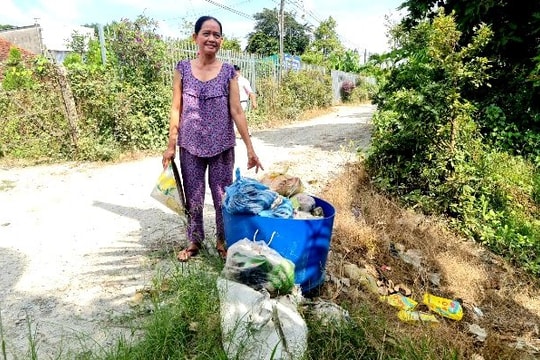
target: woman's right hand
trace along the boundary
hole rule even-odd
[[[164,169],[167,168],[171,160],[173,160],[175,156],[175,149],[168,148],[163,154],[162,161],[163,167]]]

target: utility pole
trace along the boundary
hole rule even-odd
[[[104,28],[102,24],[98,24],[98,32],[100,47],[102,62],[103,65],[105,65],[107,61],[106,54],[105,42],[104,33]]]
[[[39,45],[39,52],[41,55],[45,55],[45,49],[43,41],[42,30],[42,29],[39,23],[40,18],[36,18],[38,17],[34,18],[34,26],[36,30],[38,35]]]
[[[285,0],[281,0],[280,3],[280,8],[278,21],[279,35],[279,47],[280,55],[279,53],[280,74],[279,78],[281,79],[281,75],[283,70],[284,60],[284,31],[285,33],[284,24],[284,6]]]

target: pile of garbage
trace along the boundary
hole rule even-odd
[[[308,313],[321,324],[339,323],[350,320],[348,312],[332,302],[319,300],[308,300],[303,297],[301,287],[295,283],[294,271],[295,264],[282,256],[265,242],[244,238],[229,246],[226,262],[217,282],[220,305],[222,344],[229,360],[271,359],[280,360],[302,360],[307,350],[308,327],[301,313]]]
[[[240,171],[237,167],[235,181],[225,189],[224,207],[229,213],[234,214],[259,215],[260,216],[286,219],[297,218],[304,219],[325,217],[322,207],[316,205],[315,198],[304,191],[304,187],[300,178],[282,173],[270,173],[264,176],[260,181],[255,179],[240,176]]]
[[[291,360],[302,359],[307,347],[307,325],[298,311],[298,306],[302,300],[301,290],[294,282],[294,263],[283,257],[263,241],[243,239],[236,242],[229,247],[226,262],[221,274],[217,281],[220,303],[222,338],[224,349],[229,359],[284,359]]]
[[[326,241],[329,245],[333,214],[322,200],[306,193],[300,178],[281,173],[269,173],[260,180],[240,176],[240,170],[236,169],[235,181],[226,188],[223,202],[225,233],[228,248],[226,261],[217,283],[219,293],[223,347],[229,359],[278,359],[299,360],[304,358],[307,347],[307,324],[298,310],[300,306],[309,306],[316,315],[328,311],[329,306],[311,302],[307,304],[302,295],[303,284],[321,280],[321,265],[316,265],[315,270],[307,269],[309,249],[301,248],[306,245],[319,240],[317,251],[309,260],[317,257],[326,260],[326,255],[322,250]],[[302,221],[281,221],[281,219],[294,219],[311,220],[309,226]],[[266,240],[255,240],[258,233]],[[342,312],[332,311],[337,317]],[[277,219],[262,219],[257,216]],[[327,319],[325,314],[319,317]],[[318,231],[321,227],[326,231]],[[275,236],[276,243],[272,244]]]

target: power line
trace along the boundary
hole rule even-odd
[[[229,7],[235,9],[233,8],[238,8],[242,5],[248,4],[253,1],[251,0],[248,0],[230,5]],[[192,16],[196,18],[200,16],[207,15],[208,15],[209,11],[204,11],[200,10],[202,11],[198,11]],[[229,11],[228,8],[219,7],[221,8],[213,11],[219,11],[220,13],[224,11]],[[252,17],[249,19],[251,20],[254,18]]]
[[[320,24],[321,22],[320,18],[316,15],[315,16],[314,12],[305,8],[302,0],[297,0],[295,1],[289,0],[288,3],[292,5],[297,9],[304,13],[304,15],[307,15],[317,22],[317,24]]]
[[[237,15],[241,16],[250,20],[252,20],[254,19],[252,15],[247,14],[235,9],[230,7],[216,2],[212,0],[204,0],[216,6],[226,10]]]
[[[195,10],[191,1],[189,1],[190,5],[190,9],[186,11],[186,15],[181,16],[177,16],[164,19],[160,20],[164,22],[169,22],[181,20],[188,21],[187,18],[197,18],[204,15],[207,15],[211,12],[231,11],[235,14],[243,17],[247,17],[248,19],[253,20],[253,16],[239,11],[234,10],[234,7],[238,7],[238,6],[250,3],[253,0],[247,0],[228,6],[220,4],[216,4],[215,2],[206,0],[206,1],[221,8],[216,11],[216,10],[207,11],[209,10],[202,11],[200,10]]]

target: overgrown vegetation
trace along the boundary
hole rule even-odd
[[[7,64],[0,94],[2,122],[0,129],[1,156],[34,162],[38,159],[44,161],[75,160],[114,160],[126,152],[161,151],[167,135],[171,92],[169,80],[171,69],[169,64],[174,64],[180,59],[170,59],[166,49],[168,45],[157,34],[157,23],[141,15],[134,21],[126,20],[108,25],[106,54],[107,62],[103,64],[99,44],[95,41],[90,41],[88,50],[83,54],[75,52],[68,56],[64,63],[68,75],[60,74],[56,68],[44,58],[37,58],[32,61],[24,61],[15,48]],[[306,70],[297,72],[291,71],[285,72],[279,82],[272,76],[265,76],[264,62],[261,62],[260,74],[258,78],[259,108],[249,114],[249,122],[255,126],[272,123],[280,119],[292,120],[298,118],[304,111],[329,107],[332,102],[331,79],[325,72]],[[187,51],[175,55],[185,58],[192,58],[194,53]],[[69,112],[71,102],[75,104],[75,111]]]
[[[374,99],[379,109],[373,120],[375,128],[367,162],[369,174],[354,172],[342,187],[336,186],[324,196],[339,208],[333,247],[341,263],[346,259],[361,264],[370,262],[392,268],[394,278],[414,286],[413,296],[434,288],[418,273],[394,259],[387,250],[393,242],[424,251],[427,266],[440,271],[446,281],[437,291],[489,310],[488,317],[479,320],[468,313],[467,321],[478,321],[491,330],[489,341],[481,345],[468,335],[464,324],[445,322],[438,328],[404,326],[383,310],[378,297],[329,287],[319,295],[334,299],[351,312],[352,323],[324,327],[308,318],[310,345],[306,359],[447,359],[470,358],[480,353],[486,358],[525,358],[526,354],[504,343],[513,327],[523,336],[534,333],[534,324],[538,324],[538,293],[530,276],[507,272],[508,266],[501,260],[457,239],[415,214],[407,214],[371,189],[370,183],[414,209],[449,220],[459,233],[477,241],[535,276],[540,275],[540,172],[538,168],[538,114],[531,98],[537,93],[539,56],[533,57],[534,69],[517,64],[504,67],[486,52],[497,38],[499,46],[505,42],[491,27],[480,23],[471,25],[464,33],[454,16],[442,13],[392,30],[396,49],[378,60],[389,67],[368,64],[365,69],[378,77],[380,90]],[[68,60],[69,75],[80,118],[76,139],[64,135],[74,133],[56,99],[44,98],[43,92],[59,93],[45,60],[26,67],[16,53],[11,54],[7,84],[0,94],[2,125],[0,132],[1,154],[18,158],[87,159],[112,159],[125,150],[160,149],[165,136],[169,88],[161,80],[159,61],[149,61],[142,73],[132,65],[119,69],[125,56],[139,54],[161,56],[160,39],[155,37],[151,23],[143,23],[142,28],[126,21],[115,29],[127,39],[144,39],[108,49],[111,65],[101,66],[95,44],[85,58]],[[144,336],[136,341],[122,340],[102,354],[86,353],[81,359],[197,358],[202,359],[224,359],[220,336],[215,280],[221,265],[212,263],[210,271],[185,272],[178,268],[166,279],[161,279],[147,300],[152,306],[152,314],[132,324]],[[261,80],[259,109],[249,115],[255,125],[285,119],[295,119],[306,109],[329,106],[329,78],[311,72],[286,73],[280,85],[268,79]],[[346,101],[364,101],[375,89],[352,84],[346,90]],[[505,81],[513,91],[525,84],[522,91],[503,92]],[[34,111],[18,117],[13,115],[29,107]],[[489,258],[488,263],[475,258],[475,252]],[[488,84],[499,85],[490,93]]]
[[[248,114],[250,123],[257,125],[265,124],[267,125],[278,122],[283,121],[289,122],[299,118],[302,113],[309,110],[328,107],[332,104],[331,83],[330,76],[316,71],[303,71],[299,72],[291,71],[287,71],[279,83],[271,77],[263,78],[258,82],[257,87],[259,91],[258,101],[259,109]]]
[[[513,1],[473,2],[465,0],[407,0],[401,6],[409,11],[402,24],[407,30],[424,19],[432,19],[437,13],[438,9],[442,9],[448,14],[453,13],[457,28],[461,34],[460,47],[470,43],[479,24],[487,24],[491,29],[493,34],[490,42],[482,49],[482,55],[491,61],[491,66],[489,86],[479,88],[471,87],[463,89],[464,96],[476,104],[479,111],[475,119],[487,143],[512,154],[530,157],[537,160],[540,153],[540,104],[537,100],[540,95],[539,79],[540,49],[540,38],[537,33],[540,28],[540,2],[534,1],[521,3]]]
[[[410,30],[400,27],[395,28],[393,34],[399,46],[392,55],[395,65],[388,73],[388,77],[374,101],[379,107],[374,119],[375,129],[368,163],[375,184],[385,192],[399,196],[406,203],[429,214],[443,214],[449,217],[460,231],[510,259],[534,274],[540,274],[540,231],[538,193],[538,168],[524,158],[510,156],[499,150],[489,147],[476,120],[484,110],[465,96],[473,89],[483,89],[489,80],[491,64],[481,53],[492,37],[492,32],[488,26],[479,25],[469,43],[461,45],[461,32],[457,30],[454,17],[441,12],[431,21],[423,21]]]
[[[55,161],[72,157],[75,151],[72,141],[72,130],[66,118],[65,112],[61,105],[63,101],[58,78],[62,76],[46,59],[38,57],[30,65],[16,49],[11,49],[5,72],[5,77],[2,83],[3,88],[0,92],[0,138],[1,156],[8,156],[16,158],[31,158],[37,161]]]

